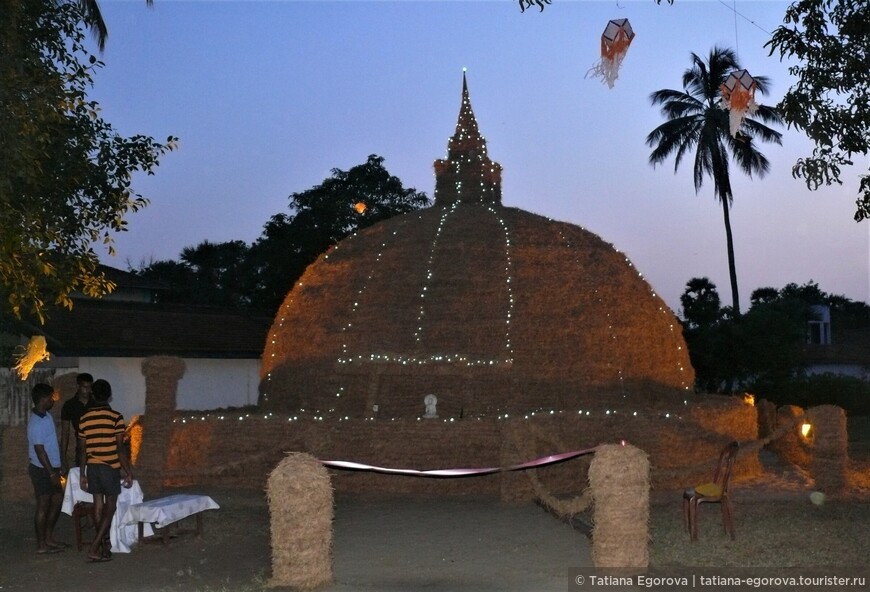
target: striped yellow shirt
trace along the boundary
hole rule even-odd
[[[116,437],[125,433],[125,423],[121,414],[113,410],[107,405],[89,407],[81,417],[79,427],[78,437],[85,439],[87,455],[87,464],[105,464],[117,469],[121,467]]]

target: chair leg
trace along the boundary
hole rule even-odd
[[[698,532],[698,516],[699,504],[696,498],[692,498],[689,502],[689,514],[690,536],[690,541],[697,541],[699,537]]]
[[[83,529],[82,523],[85,522],[93,525],[94,521],[94,508],[92,504],[88,504],[84,502],[79,502],[74,506],[72,515],[76,546],[78,551],[81,551],[82,547],[91,542],[89,541],[84,541],[82,533]]]
[[[736,535],[733,517],[733,510],[729,498],[725,497],[722,501],[723,523],[726,533],[730,536],[731,540],[736,540]]]
[[[687,497],[683,497],[682,504],[682,518],[684,530],[685,532],[689,532],[689,507],[688,505],[689,501]]]

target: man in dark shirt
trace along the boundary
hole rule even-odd
[[[64,403],[61,412],[61,449],[62,471],[66,475],[70,466],[77,466],[81,451],[79,441],[77,437],[80,419],[84,413],[91,401],[93,378],[90,373],[80,373],[77,377],[77,392]],[[71,465],[68,461],[68,453],[70,434],[75,442],[75,454]]]
[[[79,464],[85,468],[80,471],[80,484],[83,490],[90,492],[94,499],[94,513],[96,525],[96,535],[87,553],[88,560],[93,562],[106,561],[111,558],[109,530],[117,505],[117,500],[121,490],[121,467],[125,473],[123,485],[127,488],[132,487],[133,477],[132,469],[123,444],[125,425],[122,415],[110,408],[111,386],[107,381],[101,379],[93,383],[93,401],[80,419],[78,438],[81,443],[82,453]]]

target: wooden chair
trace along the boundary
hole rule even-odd
[[[90,502],[79,502],[74,505],[72,516],[77,550],[80,551],[84,545],[90,545],[93,540],[87,541],[82,541],[82,532],[84,528],[89,528],[95,531],[95,523],[94,504]]]
[[[729,482],[739,446],[736,441],[732,441],[724,447],[720,454],[716,469],[712,481],[686,490],[683,495],[683,516],[684,526],[690,535],[690,539],[694,541],[698,539],[698,510],[701,503],[719,503],[721,507],[723,525],[725,532],[732,540],[736,539],[733,517],[733,511],[729,494]]]

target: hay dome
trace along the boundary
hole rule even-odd
[[[695,378],[677,319],[625,257],[596,235],[577,226],[501,205],[501,167],[489,159],[471,107],[465,78],[457,130],[448,145],[448,158],[436,161],[435,204],[430,208],[385,220],[342,241],[309,266],[280,308],[266,342],[261,371],[261,408],[278,413],[304,413],[326,418],[414,418],[425,413],[424,396],[437,396],[436,412],[441,419],[597,408],[630,408],[683,397]]]

